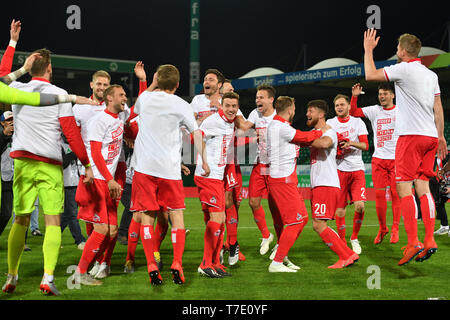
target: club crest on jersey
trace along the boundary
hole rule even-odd
[[[303,219],[303,216],[299,213],[297,213],[297,215],[296,220],[299,221]]]
[[[211,196],[210,203],[216,204],[217,201],[214,195],[212,198]]]
[[[99,222],[101,220],[99,215],[98,214],[94,214],[93,219],[94,222]]]

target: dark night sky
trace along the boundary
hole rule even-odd
[[[270,66],[289,72],[303,69],[304,61],[300,61],[294,70],[302,45],[307,44],[306,68],[322,60],[333,57],[344,57],[361,62],[363,57],[362,38],[368,16],[366,10],[369,5],[376,4],[381,7],[381,42],[375,53],[375,60],[384,60],[395,54],[397,36],[406,32],[415,34],[422,39],[423,45],[449,50],[448,37],[444,37],[445,28],[450,19],[450,5],[448,1],[412,1],[408,2],[366,1],[343,1],[229,0],[225,1],[201,0],[200,13],[201,72],[212,67],[220,69],[228,78],[236,78],[257,67]],[[9,26],[12,18],[21,19],[23,27],[17,51],[31,51],[38,48],[47,47],[57,54],[136,60],[144,60],[148,74],[159,64],[170,63],[178,66],[183,76],[179,94],[188,95],[190,0],[102,1],[97,0],[85,1],[64,0],[54,1],[35,1],[26,0],[11,2],[0,13],[0,46],[5,48],[9,40]],[[66,7],[76,3],[81,9],[81,30],[67,30],[66,25]]]

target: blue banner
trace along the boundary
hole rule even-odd
[[[274,86],[294,85],[297,84],[311,82],[315,82],[348,78],[358,78],[364,76],[364,64],[356,64],[352,65],[344,66],[322,69],[301,71],[280,74],[269,76],[265,76],[232,80],[232,84],[235,90],[238,91],[244,89],[255,88],[262,84],[268,84]],[[377,69],[398,63],[396,60],[388,60],[388,61],[375,62]],[[196,87],[196,94],[200,93],[202,89],[202,84],[198,84]]]

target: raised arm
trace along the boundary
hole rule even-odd
[[[365,49],[364,57],[364,61],[365,77],[367,81],[387,81],[385,74],[383,69],[376,69],[376,67],[373,56],[373,51],[378,44],[380,37],[376,37],[376,29],[369,29],[364,32],[364,51]]]

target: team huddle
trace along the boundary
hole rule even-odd
[[[415,36],[407,34],[399,38],[397,55],[400,63],[381,69],[374,68],[373,51],[379,40],[374,29],[364,33],[364,60],[366,80],[381,82],[378,89],[379,105],[358,108],[357,101],[362,89],[360,84],[353,85],[351,98],[339,93],[333,101],[336,117],[327,119],[330,110],[326,100],[317,99],[308,101],[305,112],[308,131],[297,130],[290,125],[299,109],[293,97],[276,96],[276,88],[262,84],[256,89],[255,108],[246,118],[239,109],[239,96],[220,71],[211,68],[204,73],[203,94],[195,96],[190,104],[176,95],[181,75],[175,66],[168,64],[159,66],[149,86],[146,81],[140,81],[140,91],[134,106],[128,108],[126,93],[120,85],[110,85],[111,76],[105,71],[96,72],[91,81],[92,96],[88,99],[71,95],[50,83],[52,71],[50,53],[43,48],[31,55],[20,73],[3,77],[1,90],[18,89],[22,91],[9,99],[14,116],[14,132],[11,156],[14,160],[14,209],[16,217],[8,238],[8,275],[2,291],[12,294],[17,286],[18,269],[34,201],[38,195],[45,216],[46,232],[43,246],[45,271],[39,288],[44,294],[60,295],[53,277],[61,243],[60,214],[64,205],[64,189],[60,153],[63,133],[83,168],[76,193],[78,219],[86,222],[88,237],[74,277],[80,284],[94,286],[103,284],[99,279],[108,276],[118,233],[117,209],[127,177],[123,143],[133,143],[134,149],[130,166],[133,172],[130,210],[133,214],[128,233],[128,249],[124,272],[133,272],[137,238],[142,241],[150,283],[157,286],[163,283],[159,262],[159,248],[170,223],[173,258],[170,270],[175,284],[184,284],[183,259],[186,237],[183,213],[185,207],[182,174],[190,174],[183,161],[183,141],[189,140],[196,150],[194,181],[197,187],[205,224],[203,255],[198,267],[199,274],[213,279],[232,276],[224,265],[224,250],[229,251],[229,266],[245,259],[238,242],[238,212],[241,201],[242,175],[235,149],[246,144],[256,144],[257,153],[250,177],[248,198],[255,222],[261,233],[260,254],[265,256],[272,247],[268,272],[297,272],[300,268],[287,255],[310,219],[315,232],[337,256],[337,261],[327,268],[334,269],[345,268],[357,262],[363,252],[358,236],[363,222],[366,198],[363,151],[369,149],[368,130],[361,118],[368,118],[374,131],[373,180],[376,196],[376,210],[380,226],[373,242],[379,245],[390,231],[390,243],[399,242],[399,223],[402,215],[408,240],[399,265],[405,265],[412,260],[425,261],[438,250],[433,237],[435,210],[427,181],[433,176],[433,159],[447,155],[447,145],[443,135],[444,121],[437,76],[422,65],[418,56],[421,44]],[[310,217],[298,187],[297,162],[300,148],[310,148],[311,206]],[[417,207],[411,190],[413,184],[419,198],[426,238],[420,243],[417,234]],[[31,106],[42,104],[37,97],[32,105],[22,99],[22,93],[41,93],[45,103],[55,95],[54,105],[43,108]],[[346,206],[354,203],[353,227],[349,246],[346,239]],[[268,200],[276,235],[269,231],[261,202],[265,196]],[[391,192],[393,217],[392,230],[386,226],[387,190]],[[25,72],[32,74],[32,80],[25,84],[14,80]],[[139,61],[134,72],[142,74],[144,65]],[[330,224],[335,219],[336,231]],[[394,82],[395,89],[386,82]],[[97,269],[88,271],[90,265]]]

